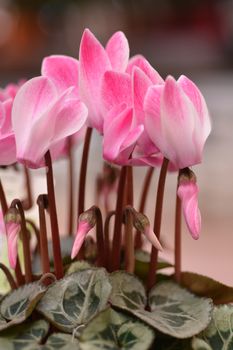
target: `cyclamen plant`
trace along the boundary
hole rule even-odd
[[[9,283],[10,291],[0,299],[0,349],[7,349],[100,349],[187,349],[200,350],[231,349],[233,345],[232,314],[233,289],[204,276],[182,271],[181,260],[181,218],[182,210],[189,231],[194,239],[198,239],[201,231],[201,217],[198,205],[198,189],[195,173],[189,168],[201,162],[204,145],[211,129],[210,118],[204,97],[194,83],[183,75],[177,81],[170,75],[164,80],[143,56],[138,55],[130,58],[128,42],[123,32],[114,33],[104,48],[88,28],[83,34],[80,46],[79,60],[66,56],[57,55],[44,58],[40,75],[21,84],[8,87],[0,91],[0,163],[4,166],[23,164],[28,196],[26,200],[15,199],[9,206],[0,182],[0,200],[7,238],[10,269],[4,264],[0,265]],[[161,246],[160,237],[165,182],[168,171],[178,172],[176,207],[174,254],[174,265],[158,260],[158,252],[167,248]],[[69,162],[69,231],[66,240],[73,239],[73,246],[68,256],[64,251],[58,223],[53,176],[53,162],[61,157],[67,157]],[[90,209],[85,207],[86,185],[86,176],[88,169],[88,157],[93,128],[102,135],[103,145],[104,170],[97,180],[95,201]],[[33,206],[28,168],[45,168],[48,192],[37,197],[39,227],[25,216],[25,210]],[[73,218],[74,180],[72,147],[83,140],[83,149],[79,179],[77,228],[73,237]],[[150,223],[144,212],[153,173],[155,168],[160,172],[156,198],[154,224]],[[134,201],[133,169],[135,165],[147,167],[147,173],[141,189],[141,199],[137,210]],[[49,242],[45,217],[47,211],[50,217],[52,254],[49,250]],[[30,243],[34,231],[37,239],[37,248],[32,252]],[[143,250],[143,240],[151,242],[151,253]],[[116,197],[115,211],[109,205],[110,195]],[[41,265],[39,271],[35,271],[35,258],[37,254]],[[163,274],[163,268],[175,268],[172,275]],[[88,232],[95,227],[96,239],[87,237]],[[23,258],[19,254],[18,242],[22,240]]]

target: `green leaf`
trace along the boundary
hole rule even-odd
[[[13,291],[8,294],[1,300],[0,305],[0,311],[1,315],[0,322],[0,330],[2,330],[10,327],[13,325],[18,324],[22,322],[29,317],[33,310],[36,306],[39,301],[45,293],[47,289],[47,287],[38,281],[25,285]]]
[[[135,270],[134,272],[136,276],[137,276],[144,281],[146,281],[147,275],[148,277],[150,258],[150,254],[146,251],[140,250],[136,250],[135,255]],[[169,263],[164,261],[159,261],[157,264],[157,271],[166,268],[172,267],[174,266]]]
[[[41,349],[39,345],[41,341],[46,335],[49,329],[49,325],[47,321],[43,320],[39,320],[32,323],[28,323],[17,326],[5,331],[1,333],[0,340],[0,350],[34,350]]]
[[[69,275],[53,284],[48,290],[41,301],[37,306],[37,310],[41,313],[60,330],[67,332],[72,332],[74,328],[87,323],[99,312],[105,308],[107,304],[111,290],[111,285],[106,270],[102,268],[88,268]]]
[[[207,327],[211,317],[212,307],[212,302],[210,299],[200,298],[195,296],[175,283],[170,281],[162,282],[157,285],[150,291],[148,303],[150,307],[151,312],[145,310],[146,302],[146,294],[143,286],[138,279],[133,276],[122,271],[114,273],[110,277],[113,288],[110,301],[113,305],[129,312],[161,332],[180,339],[187,338],[197,334]]]
[[[80,349],[78,340],[74,337],[68,334],[58,333],[53,333],[48,339],[46,343],[41,349],[42,350],[58,350],[56,349],[63,350],[76,350]]]
[[[197,337],[204,340],[209,347],[203,348],[206,350],[233,350],[233,305],[229,304],[230,305],[222,305],[214,308],[213,312],[213,316],[210,325]],[[203,350],[200,346],[198,348],[198,340],[193,340],[193,350]]]
[[[213,299],[214,304],[223,304],[233,302],[233,288],[225,285],[210,278],[205,276],[194,273],[187,272],[183,272],[181,276],[181,284],[193,293],[197,295],[202,296],[209,297]]]
[[[193,337],[192,344],[192,349],[195,350],[213,350],[208,343],[207,343],[202,339],[195,337],[194,339]]]
[[[68,275],[81,270],[86,269],[91,267],[91,266],[88,262],[84,261],[76,261],[72,263],[71,263],[68,268],[65,274]]]
[[[93,350],[104,349],[113,350],[120,349],[125,350],[129,349],[134,350],[144,350],[149,349],[155,337],[154,331],[138,320],[127,315],[117,312],[110,308],[98,314],[86,327],[81,334],[80,343],[81,350]]]

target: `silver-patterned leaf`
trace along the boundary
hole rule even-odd
[[[12,326],[13,325],[18,324],[24,321],[31,314],[33,310],[36,306],[39,301],[45,293],[47,289],[47,287],[38,281],[25,285],[9,293],[1,300],[0,305],[0,309],[2,321],[0,318],[0,330],[2,330]],[[3,319],[7,320],[4,323]]]
[[[155,337],[153,330],[138,320],[127,315],[117,312],[110,308],[108,308],[97,315],[87,326],[83,331],[80,338],[80,344],[81,350],[101,350],[105,349],[112,350],[120,349],[125,350],[129,349],[134,350],[144,350],[149,349]]]
[[[60,330],[71,333],[75,328],[88,322],[100,311],[106,307],[111,290],[111,285],[106,270],[102,268],[88,268],[69,275],[53,284],[48,290],[40,302],[37,306],[37,310],[41,313]]]
[[[203,339],[209,346],[210,350],[233,350],[233,305],[231,304],[222,305],[214,308],[213,312],[212,319],[209,325],[198,337]],[[198,350],[202,350],[196,346],[196,349],[193,345],[193,349]],[[194,344],[195,346],[195,341]]]
[[[131,313],[148,324],[161,332],[180,339],[191,337],[199,333],[206,328],[211,319],[212,305],[212,300],[205,298],[200,298],[195,296],[175,283],[170,281],[166,282],[162,282],[157,285],[150,291],[148,303],[150,307],[151,312],[145,310],[146,302],[144,286],[132,275],[122,272],[117,272],[111,275],[111,281],[113,288],[110,301],[112,305],[118,307]]]
[[[79,345],[79,341],[74,337],[72,335],[60,333],[53,333],[48,339],[46,343],[40,350],[58,350],[56,349],[63,350],[78,350],[80,349]]]
[[[47,321],[43,320],[39,320],[32,323],[25,324],[19,325],[15,327],[5,331],[1,333],[0,340],[0,350],[36,350],[40,349],[40,345],[41,340],[45,337],[49,329],[49,325]]]
[[[71,263],[67,270],[65,274],[68,275],[81,270],[84,269],[91,268],[91,266],[88,262],[84,261],[76,261],[72,263]]]

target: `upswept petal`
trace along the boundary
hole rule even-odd
[[[145,73],[139,68],[135,67],[133,70],[132,85],[133,83],[133,96],[134,118],[134,125],[143,124],[144,126],[145,122],[144,100],[149,87],[152,85],[151,81]],[[158,150],[150,139],[146,131],[141,134],[141,136],[137,143],[141,149],[141,154],[151,154],[159,151]]]
[[[12,127],[12,123],[11,119],[12,111],[13,99],[9,99],[1,103],[0,101],[1,108],[0,115],[0,135],[2,135],[6,136],[13,133]],[[3,108],[3,112],[2,110]]]
[[[134,67],[138,67],[139,68],[146,74],[153,84],[164,84],[164,81],[157,71],[153,68],[147,60],[141,55],[134,55],[129,61],[126,71],[128,74],[132,75]]]
[[[115,33],[114,33],[107,43],[106,47],[106,51],[107,53],[112,66],[112,69],[120,72],[124,72],[126,69],[128,63],[129,57],[129,46],[128,41],[123,32],[119,31]]]
[[[133,106],[132,105],[131,83],[131,79],[129,75],[125,73],[121,73],[112,71],[107,71],[103,77],[101,89],[102,112],[105,114],[109,112],[112,108],[123,103],[124,103],[129,107]]]
[[[86,221],[83,221],[79,222],[78,228],[75,240],[73,246],[71,255],[71,259],[74,259],[77,255],[83,243],[88,232],[91,230],[92,226]]]
[[[102,133],[103,119],[101,114],[100,103],[100,90],[102,78],[106,70],[111,70],[111,64],[107,54],[104,48],[91,32],[86,28],[82,37],[80,46],[79,61],[79,88],[81,100],[87,105],[89,113],[88,123]]]
[[[7,223],[6,224],[7,239],[8,245],[8,256],[10,265],[13,270],[16,266],[17,256],[18,254],[17,249],[18,237],[21,227],[19,223],[11,222],[9,222]]]
[[[189,79],[185,76],[181,75],[177,82],[181,87],[185,93],[189,98],[193,104],[197,112],[198,117],[200,118],[201,124],[201,128],[198,128],[199,135],[201,130],[201,135],[203,139],[203,144],[209,135],[211,130],[211,123],[207,106],[204,98],[197,86]]]
[[[0,165],[9,165],[15,162],[16,162],[16,152],[15,137],[12,130],[11,120],[12,100],[13,99],[9,99],[3,102],[0,102]]]
[[[196,147],[197,145],[193,142],[195,126],[195,123],[198,118],[196,110],[190,100],[177,83],[173,77],[169,76],[166,80],[161,100],[161,127],[162,133],[167,145],[162,149],[159,147],[164,156],[170,160],[177,168],[181,169],[191,165],[201,163],[201,150]]]
[[[163,86],[161,85],[155,85],[150,87],[149,87],[144,100],[145,122],[145,129],[149,137],[152,141],[155,146],[163,152],[164,149],[166,144],[165,145],[165,140],[162,134],[161,123],[161,98],[163,90]]]
[[[56,86],[59,92],[60,93],[72,86],[77,87],[74,91],[77,96],[78,94],[78,72],[79,64],[78,60],[68,56],[62,55],[51,55],[43,59],[41,72],[43,76],[49,77]]]
[[[182,180],[184,181],[180,181],[178,188],[177,193],[180,199],[181,199],[183,212],[187,226],[191,234],[194,239],[198,239],[199,237],[200,232],[201,228],[201,216],[200,211],[198,207],[198,188],[197,184],[193,181],[192,180],[188,181],[186,180]]]
[[[109,123],[105,124],[104,128],[103,147],[103,157],[109,161],[113,161],[118,155],[120,151],[122,145],[126,140],[131,128],[133,115],[133,108],[127,108],[124,110],[119,115],[115,115]]]

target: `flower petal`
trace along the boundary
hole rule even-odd
[[[157,250],[162,251],[163,251],[163,249],[156,235],[153,231],[151,227],[149,226],[147,226],[144,232],[143,232],[149,241]]]
[[[80,46],[79,61],[79,80],[80,96],[83,102],[87,105],[89,113],[89,122],[91,126],[102,132],[103,120],[101,113],[100,106],[100,90],[102,78],[106,70],[111,70],[111,65],[108,56],[104,48],[90,31],[86,29],[83,34]]]
[[[130,59],[126,72],[131,75],[132,75],[134,67],[137,67],[141,69],[147,76],[151,81],[151,83],[156,84],[164,84],[164,81],[157,71],[153,68],[147,60],[141,55],[137,55],[135,56],[134,56]]]
[[[112,66],[112,69],[120,72],[124,72],[126,69],[128,63],[129,57],[129,46],[128,41],[123,32],[119,31],[115,33],[114,33],[112,37],[109,40],[106,46],[106,51],[107,53]]]
[[[73,246],[71,255],[71,259],[74,259],[77,255],[83,243],[88,232],[91,230],[92,226],[86,221],[83,221],[79,222],[78,228],[75,240]]]
[[[18,237],[21,227],[19,223],[11,222],[9,222],[7,223],[6,224],[7,239],[8,245],[8,256],[10,265],[13,269],[16,267],[17,255],[18,255],[17,248]]]
[[[131,80],[129,75],[125,73],[121,73],[112,71],[107,71],[104,75],[102,83],[101,92],[101,98],[103,106],[102,107],[103,114],[105,114],[111,110],[114,107],[123,103],[124,103],[129,107],[131,107],[132,103],[131,84]]]
[[[78,95],[78,70],[79,64],[78,60],[68,56],[62,55],[53,55],[44,58],[42,64],[42,75],[50,78],[53,82],[60,93],[72,86],[76,87],[75,92]]]
[[[201,228],[201,217],[200,212],[198,206],[198,188],[197,184],[193,181],[189,181],[185,180],[186,181],[180,181],[178,188],[177,193],[182,202],[182,206],[183,212],[187,226],[191,234],[194,239],[198,239],[199,237],[200,232]]]

